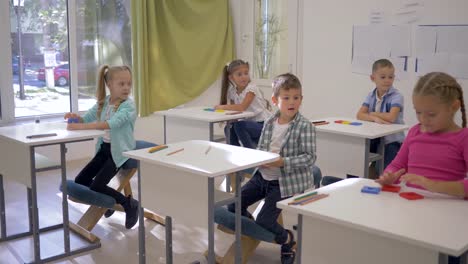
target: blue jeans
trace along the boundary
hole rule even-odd
[[[393,142],[386,144],[384,148],[384,166],[383,170],[391,163],[396,156],[401,147],[401,143],[399,142]],[[378,139],[372,139],[370,143],[370,151],[374,153],[376,153],[380,142],[384,139],[380,138],[376,138]]]
[[[225,135],[227,135],[227,129],[231,129],[228,131],[230,132],[229,143],[230,145],[241,146],[240,144],[241,142],[243,147],[247,148],[256,149],[263,127],[264,122],[246,121],[238,121],[231,124],[231,126],[225,126]]]
[[[282,210],[276,207],[276,203],[281,200],[286,199],[281,197],[278,180],[270,181],[264,180],[259,171],[257,171],[255,175],[241,188],[241,214],[245,216],[251,215],[247,212],[247,208],[251,205],[263,199],[264,199],[264,204],[255,221],[259,225],[275,234],[275,241],[279,244],[283,244],[287,241],[288,235],[287,230],[277,222],[278,217]],[[235,204],[228,205],[228,210],[235,213]]]

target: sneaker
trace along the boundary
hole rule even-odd
[[[125,227],[130,230],[138,221],[138,201],[134,199],[133,199],[131,195],[130,194],[127,198],[126,202],[122,205],[125,211],[126,215]]]
[[[115,210],[111,209],[107,209],[105,213],[104,214],[105,218],[108,218],[114,214]]]
[[[288,232],[289,236],[289,242],[285,243],[281,245],[281,263],[284,264],[293,264],[295,259],[295,257],[296,243],[294,239],[294,236],[291,230],[285,230]]]

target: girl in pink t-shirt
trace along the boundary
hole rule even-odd
[[[390,184],[400,181],[406,181],[409,186],[426,189],[430,191],[461,197],[468,197],[468,180],[466,176],[468,169],[468,130],[466,126],[466,115],[462,89],[460,85],[454,78],[447,74],[439,72],[432,72],[420,78],[413,91],[413,103],[419,123],[410,129],[406,138],[397,156],[376,181],[382,184]],[[462,123],[461,128],[454,120],[455,115],[460,109],[462,117]]]

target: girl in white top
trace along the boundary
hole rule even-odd
[[[249,64],[241,60],[234,60],[226,65],[223,69],[222,87],[220,105],[215,106],[216,109],[239,111],[247,111],[255,113],[255,116],[245,120],[234,122],[230,127],[226,126],[225,131],[227,137],[229,134],[229,144],[240,146],[240,142],[245,148],[256,148],[263,126],[263,122],[271,115],[269,102],[264,98],[263,94],[258,87],[250,82],[249,69]]]

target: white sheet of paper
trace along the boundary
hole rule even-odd
[[[465,54],[468,54],[468,26],[438,26],[436,30],[437,30],[437,53],[441,52]]]
[[[441,71],[445,72],[448,70],[449,62],[449,54],[447,53],[439,53],[425,56],[421,56],[417,58],[417,76],[421,76],[427,73],[435,71]]]
[[[392,26],[390,30],[391,55],[392,57],[401,56],[411,56],[411,27],[408,25],[402,25],[400,26]]]
[[[409,72],[404,70],[407,65],[407,59],[404,57],[390,57],[392,58],[387,58],[391,61],[395,68],[395,79],[400,81],[403,80],[407,80],[409,77]]]
[[[415,49],[414,53],[416,57],[431,55],[435,53],[436,52],[436,48],[437,32],[435,27],[421,26],[420,26],[416,28],[415,35],[414,40],[415,38]]]
[[[375,60],[374,57],[368,56],[354,56],[352,62],[352,72],[360,74],[369,75],[372,73],[372,65]]]
[[[448,68],[447,72],[457,78],[462,79],[468,79],[468,54],[452,53],[451,52],[450,56]]]
[[[383,57],[365,56],[354,56],[352,63],[352,72],[355,73],[367,75],[372,75],[372,66],[375,61]],[[397,80],[404,80],[408,79],[408,72],[404,70],[406,66],[407,60],[403,57],[388,57],[384,58],[391,61],[395,68],[395,74]]]
[[[368,26],[353,26],[353,56],[369,56],[380,57],[385,58],[390,56],[391,44],[390,39],[392,35],[388,33],[390,30],[391,26],[383,25],[372,25]]]
[[[368,26],[354,26],[353,29],[353,57],[360,56],[365,56],[369,55],[369,48],[370,44],[373,40],[372,39],[371,28]]]

